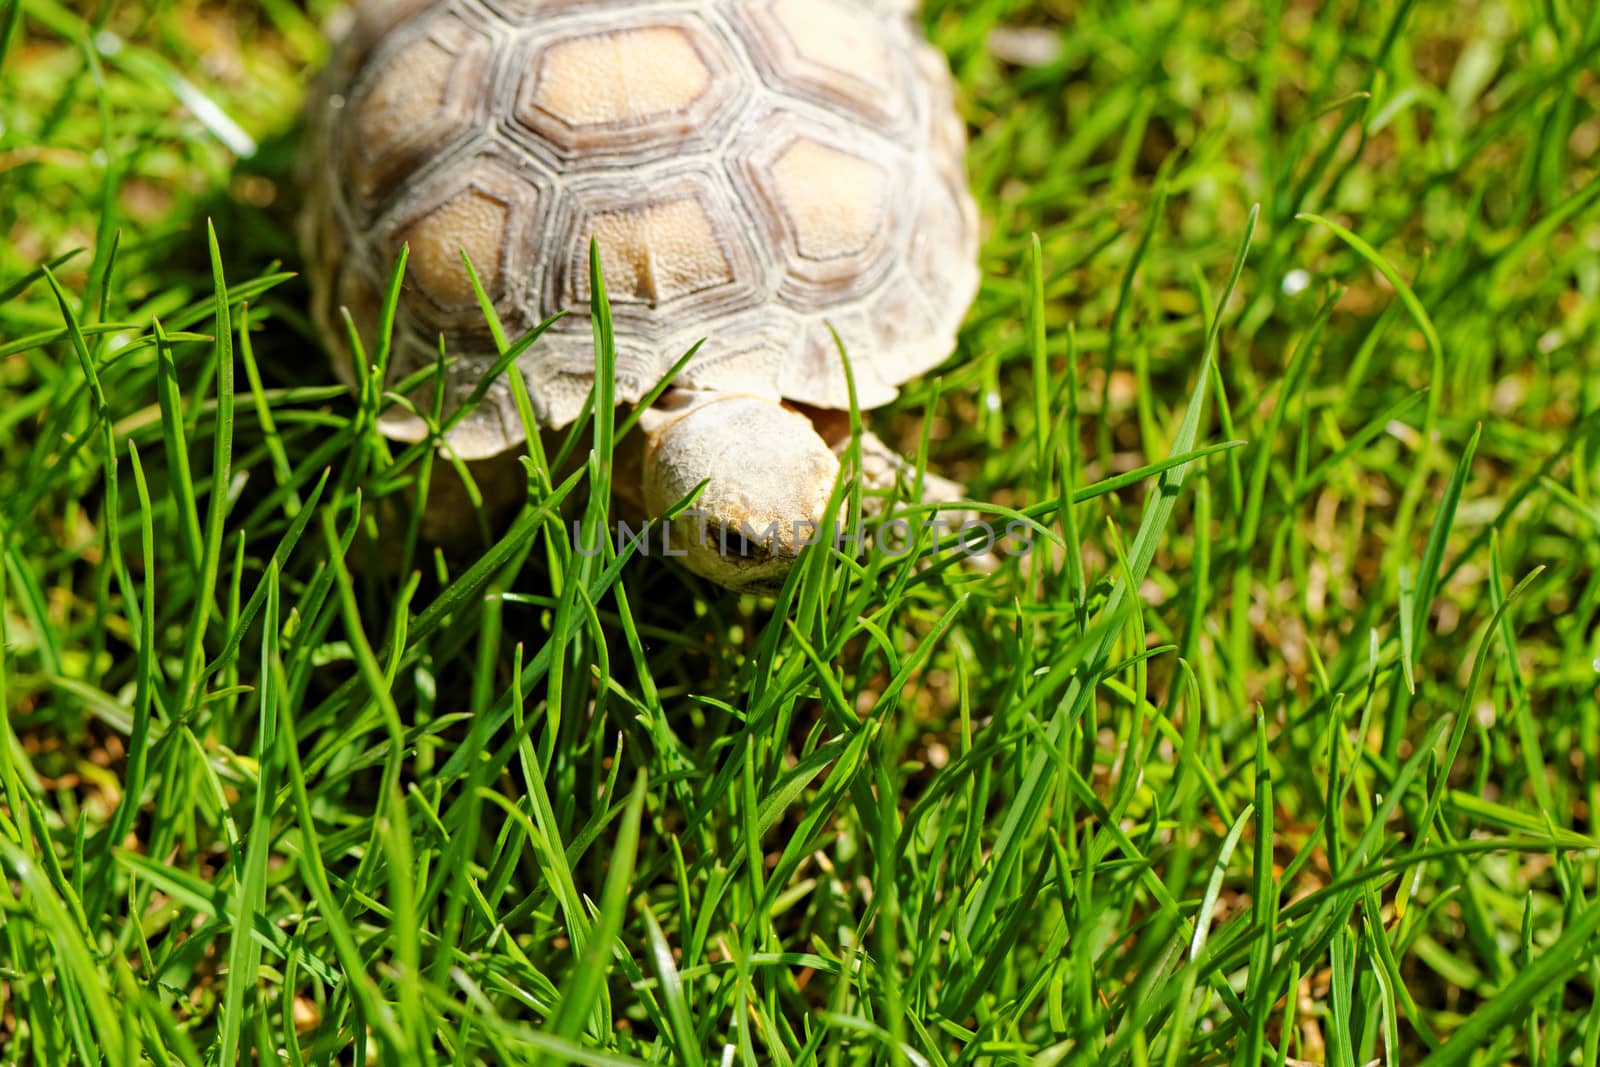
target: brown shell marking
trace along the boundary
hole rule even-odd
[[[344,344],[337,306],[348,303],[366,342],[374,292],[404,242],[411,255],[390,369],[399,378],[433,363],[441,334],[454,363],[444,383],[446,408],[466,395],[496,358],[460,258],[467,253],[507,330],[516,334],[561,311],[568,314],[518,362],[541,422],[556,428],[576,417],[592,385],[594,359],[589,314],[589,240],[598,242],[616,324],[618,402],[637,400],[692,345],[705,342],[679,383],[837,408],[850,402],[834,331],[850,353],[859,402],[870,407],[891,400],[898,385],[944,359],[976,286],[976,208],[965,185],[963,128],[953,108],[948,68],[903,16],[904,0],[416,0],[364,0],[350,20],[355,29],[310,102],[306,173],[310,187],[303,231],[320,327],[337,350]],[[499,384],[451,437],[465,456],[515,446],[522,432],[508,391]],[[388,429],[413,438],[424,429],[400,419]]]

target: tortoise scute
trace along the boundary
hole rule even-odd
[[[579,12],[583,13],[602,12],[611,9],[633,10],[642,6],[638,0],[484,0],[487,6],[515,24],[544,21],[558,14]]]
[[[901,85],[905,57],[896,50],[899,43],[879,15],[865,5],[844,0],[757,0],[733,5],[743,33],[750,42],[752,58],[775,88],[833,109],[851,112],[874,123],[892,126],[907,119],[910,94]]]
[[[883,169],[873,162],[813,139],[797,139],[778,156],[771,169],[776,197],[783,204],[796,237],[797,252],[804,258],[821,261],[845,258],[866,251],[883,230],[888,218],[889,178]]]
[[[467,254],[486,292],[492,296],[501,290],[503,253],[511,210],[508,204],[479,189],[470,189],[423,216],[406,231],[407,244],[417,250],[410,263],[411,276],[423,294],[444,310],[474,306],[476,295],[461,261],[448,253],[453,243]]]
[[[673,200],[599,214],[590,221],[589,234],[600,246],[605,275],[610,281],[614,300],[660,306],[687,295],[734,282],[732,270],[704,204],[690,195]]]
[[[857,127],[797,110],[778,110],[744,132],[731,149],[733,173],[744,204],[753,212],[765,238],[767,253],[779,266],[778,296],[787,306],[817,313],[833,312],[857,298],[866,296],[886,279],[905,236],[906,219],[895,201],[906,193],[895,188],[895,177],[906,165],[894,143]]]
[[[652,26],[641,29],[597,34],[559,42],[545,50],[529,96],[529,104],[570,127],[645,125],[659,116],[678,114],[699,99],[711,88],[712,76],[682,27]]]
[[[390,54],[377,56],[370,76],[359,82],[346,109],[345,158],[358,207],[369,207],[390,196],[406,178],[453,143],[470,135],[481,123],[489,88],[491,43],[459,21],[446,18],[424,18],[428,33],[417,36]]]
[[[339,308],[348,307],[364,345],[372,343],[383,279],[404,244],[411,253],[389,367],[396,378],[433,364],[441,335],[453,361],[441,387],[447,412],[473,390],[497,354],[462,261],[465,254],[506,330],[518,335],[559,311],[568,314],[525,353],[519,365],[540,422],[557,428],[577,416],[594,382],[588,247],[596,242],[616,323],[616,397],[636,401],[694,344],[704,342],[678,383],[837,408],[850,403],[840,344],[848,351],[859,402],[868,407],[893,399],[898,385],[945,358],[975,288],[976,210],[965,184],[963,132],[945,63],[915,32],[906,0],[365,0],[347,20],[351,28],[309,104],[306,175],[310,195],[302,227],[319,325],[353,381]],[[523,432],[508,389],[497,383],[482,406],[462,421],[450,441],[464,455],[489,455],[518,443]],[[415,440],[427,431],[417,418],[393,416],[385,430]],[[412,400],[425,412],[436,398],[430,382]]]
[[[550,223],[550,207],[556,198],[554,177],[492,145],[478,145],[443,157],[432,175],[419,181],[374,224],[376,250],[385,264],[394,262],[404,246],[409,247],[407,285],[403,290],[401,329],[416,331],[428,344],[422,357],[431,362],[435,356],[434,340],[443,331],[454,353],[493,347],[467,268],[468,261],[506,330],[519,331],[533,325],[530,299],[520,290],[539,253],[538,237]],[[401,375],[417,368],[399,360],[393,365]]]
[[[619,319],[657,342],[666,342],[679,329],[725,312],[753,307],[765,301],[768,288],[764,260],[741,231],[739,212],[721,176],[698,167],[681,167],[660,171],[649,183],[616,181],[582,185],[571,192],[581,211],[571,237],[563,242],[571,256],[564,289],[555,296],[565,306],[586,308],[591,298],[588,250],[592,239],[598,244],[609,296]]]
[[[694,150],[712,151],[717,137],[750,93],[717,30],[702,18],[680,13],[651,19],[623,29],[603,29],[590,25],[565,33],[548,27],[524,37],[519,59],[523,73],[512,120],[532,137],[535,151],[552,151],[564,160],[595,160],[607,157],[627,157],[642,162]]]
[[[339,43],[328,72],[336,83],[348,80],[369,58],[380,42],[404,22],[416,18],[438,0],[370,0],[342,10],[332,18],[329,30]]]
[[[358,158],[358,172],[366,171],[362,159],[394,154],[396,147],[416,142],[421,128],[432,125],[446,104],[447,93],[458,54],[444,43],[429,37],[412,44],[398,55],[391,64],[382,69],[372,84],[359,98],[352,147]]]

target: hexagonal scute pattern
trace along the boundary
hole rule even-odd
[[[604,32],[556,42],[542,53],[535,76],[530,81],[525,110],[550,117],[567,130],[647,125],[665,116],[683,115],[713,88],[712,73],[703,62],[686,28],[675,26],[652,26],[639,29]]]
[[[741,134],[731,153],[733,174],[745,203],[756,213],[774,257],[782,268],[781,296],[800,307],[827,308],[852,294],[870,289],[893,266],[893,247],[904,230],[904,212],[896,202],[908,193],[896,187],[896,169],[906,164],[892,143],[797,112],[775,112]]]
[[[768,172],[774,199],[782,208],[801,257],[818,262],[848,259],[868,251],[886,230],[889,220],[889,176],[878,164],[822,142],[804,137],[792,141],[777,157]]]
[[[526,69],[518,90],[514,121],[545,142],[562,159],[586,159],[649,151],[681,153],[710,145],[732,112],[748,95],[748,87],[726,49],[705,22],[692,16],[653,19],[624,29],[585,28],[569,34],[537,35],[529,39]]]
[[[387,197],[409,173],[418,169],[425,161],[481,124],[488,103],[490,42],[457,19],[424,17],[429,32],[417,35],[391,53],[377,56],[372,76],[359,86],[348,106],[351,110],[347,145],[351,181],[361,200],[369,204]]]
[[[616,330],[615,396],[626,404],[645,394],[691,346],[704,341],[679,383],[841,408],[851,396],[833,330],[848,350],[858,398],[866,408],[888,401],[899,384],[945,358],[976,286],[977,219],[964,174],[964,128],[953,105],[948,67],[905,18],[909,0],[358,0],[350,37],[312,94],[304,175],[309,185],[303,234],[319,327],[335,349],[344,348],[341,306],[349,306],[364,344],[373,341],[383,285],[402,244],[411,246],[389,372],[399,379],[435,362],[441,337],[451,361],[441,387],[447,412],[476,387],[497,356],[459,253],[468,253],[506,331],[515,337],[558,312],[566,315],[522,355],[519,365],[540,422],[560,428],[580,413],[594,382],[589,243],[598,246]],[[451,432],[450,443],[464,457],[486,456],[520,441],[522,429],[508,388],[495,382],[480,408]],[[395,415],[384,429],[415,440],[426,427]],[[433,385],[413,397],[426,411]]]
[[[704,205],[690,195],[641,207],[596,214],[590,221],[589,234],[599,246],[605,276],[610,278],[615,301],[658,306],[709,289],[733,283],[733,269]]]
[[[850,0],[746,0],[733,5],[740,27],[751,44],[751,58],[774,87],[834,108],[843,107],[886,126],[896,126],[907,120],[912,109],[903,85],[906,74],[903,48],[890,31],[895,22]]]
[[[476,294],[464,264],[451,253],[456,246],[468,257],[486,294],[497,299],[503,292],[502,264],[512,208],[505,200],[478,188],[469,188],[409,225],[405,232],[405,241],[418,251],[408,264],[411,278],[423,295],[441,309],[452,310],[473,306]]]
[[[404,305],[418,323],[431,331],[487,332],[462,254],[468,257],[480,283],[509,327],[523,326],[527,318],[510,282],[536,269],[532,261],[554,188],[553,179],[487,150],[466,158],[427,185],[380,224],[379,250],[392,264],[403,246],[409,246]]]
[[[345,78],[366,62],[380,42],[404,22],[416,17],[438,0],[389,0],[383,3],[366,3],[346,10],[334,18],[343,21],[341,42],[333,64],[343,68]],[[330,27],[338,37],[341,27]]]
[[[512,23],[519,24],[548,20],[554,16],[575,11],[592,12],[610,9],[636,10],[640,5],[639,0],[482,0],[486,5]]]
[[[756,304],[766,293],[766,272],[744,238],[732,229],[741,221],[724,190],[714,181],[692,172],[655,183],[630,183],[589,187],[576,193],[582,207],[568,243],[570,260],[559,298],[569,309],[586,309],[590,300],[589,251],[591,240],[598,246],[609,301],[624,311],[636,307],[667,315],[733,310]]]

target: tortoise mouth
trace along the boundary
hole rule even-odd
[[[724,559],[737,565],[759,566],[777,559],[794,560],[795,556],[776,549],[770,541],[749,536],[740,526],[708,521],[706,528],[707,538]]]
[[[717,560],[719,572],[715,580],[732,590],[760,595],[775,595],[780,592],[789,573],[799,559],[799,553],[775,538],[766,537],[737,523],[719,522],[708,518],[702,528],[703,538],[699,546],[706,555]]]

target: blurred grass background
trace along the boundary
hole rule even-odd
[[[0,2],[0,525],[4,656],[0,663],[0,1057],[6,1062],[404,1062],[1401,1063],[1600,1063],[1596,805],[1600,802],[1600,465],[1600,6],[1572,0],[931,2],[922,17],[958,74],[986,227],[984,288],[946,373],[913,386],[875,425],[986,500],[1029,510],[1060,542],[991,574],[822,562],[779,604],[725,595],[657,561],[579,560],[549,510],[550,481],[483,564],[408,543],[401,575],[377,565],[380,510],[405,509],[431,458],[391,451],[333,379],[307,320],[292,231],[297,110],[331,4]],[[1232,443],[1200,460],[1156,470],[1169,455]]]

